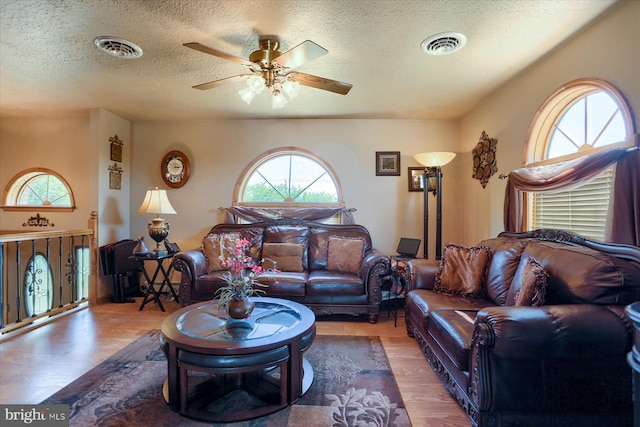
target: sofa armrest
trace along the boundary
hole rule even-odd
[[[195,283],[196,278],[207,273],[207,266],[206,259],[202,251],[198,249],[178,252],[173,258],[173,265],[174,269],[182,273],[181,276],[179,294],[180,302],[182,307],[191,304],[191,297]]]
[[[426,259],[412,259],[406,262],[404,276],[406,284],[406,292],[416,289],[433,289],[435,277],[437,271],[440,264],[440,261]]]
[[[364,278],[365,290],[367,294],[368,302],[368,306],[378,306],[382,303],[381,279],[390,269],[390,257],[375,249],[371,249],[365,253],[361,264],[360,273],[361,277]]]
[[[603,306],[585,304],[577,305],[553,305],[537,307],[491,307],[480,310],[477,314],[471,348],[469,371],[469,397],[479,411],[564,411],[573,412],[597,410],[598,405],[620,405],[624,399],[615,393],[624,389],[619,383],[625,375],[625,354],[628,349],[628,333],[623,322],[614,312]]]
[[[488,307],[478,312],[475,324],[486,323],[494,337],[493,352],[496,356],[507,359],[574,358],[588,358],[605,354],[624,354],[627,349],[628,334],[624,324],[618,316],[604,306],[585,304],[574,304],[570,305],[552,305],[537,307]]]

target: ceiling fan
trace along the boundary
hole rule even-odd
[[[292,98],[296,95],[300,85],[311,87],[345,95],[350,91],[353,85],[350,84],[292,70],[294,68],[328,53],[328,51],[310,40],[305,41],[283,53],[278,50],[280,44],[276,39],[264,37],[259,40],[259,49],[251,53],[248,59],[229,54],[206,46],[196,42],[187,43],[183,46],[205,53],[238,63],[246,67],[250,73],[233,76],[193,86],[194,89],[206,90],[227,84],[247,80],[248,87],[239,92],[243,100],[250,103],[254,96],[259,93],[266,87],[273,95],[273,108],[280,108],[287,103],[283,93]]]

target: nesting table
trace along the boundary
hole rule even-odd
[[[315,337],[315,315],[309,308],[296,302],[274,298],[261,297],[254,299],[256,307],[248,319],[240,321],[229,319],[226,311],[218,309],[216,301],[203,302],[186,307],[169,315],[162,324],[160,342],[168,362],[168,376],[163,388],[163,395],[170,408],[184,416],[202,421],[223,423],[240,421],[270,414],[296,402],[309,388],[313,379],[313,370],[303,354],[312,344]],[[234,405],[231,401],[244,398],[253,405]]]
[[[144,292],[144,297],[139,310],[141,311],[147,303],[155,302],[162,311],[165,311],[160,298],[165,286],[167,286],[175,301],[179,302],[179,298],[174,289],[170,281],[170,277],[173,267],[170,263],[168,268],[164,268],[164,260],[173,258],[174,254],[162,251],[160,252],[150,252],[142,254],[134,254],[131,258],[137,261],[147,282],[147,286]],[[151,278],[145,268],[145,262],[156,262],[155,270]],[[159,275],[161,279],[159,289],[155,289],[155,282]]]

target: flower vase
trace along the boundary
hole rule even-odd
[[[228,312],[230,317],[236,319],[244,319],[250,316],[255,306],[254,302],[248,298],[244,298],[239,300],[233,299],[229,300],[228,305]]]

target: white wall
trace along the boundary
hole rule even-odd
[[[537,110],[548,96],[565,83],[579,78],[590,77],[606,80],[616,86],[627,98],[635,114],[635,122],[640,121],[640,1],[628,1],[536,64],[489,96],[461,120],[459,129],[465,155],[460,157],[465,165],[459,181],[465,202],[461,224],[464,228],[461,233],[462,244],[474,244],[483,239],[494,236],[503,230],[503,206],[506,181],[497,179],[499,174],[505,174],[522,166],[524,141],[530,124]],[[492,177],[484,191],[478,181],[471,178],[471,152],[483,130],[491,137],[498,139],[497,152],[498,173]]]
[[[210,227],[224,220],[224,215],[217,208],[230,206],[233,199],[233,191],[243,169],[261,153],[277,147],[296,146],[312,151],[328,162],[336,172],[342,185],[346,206],[358,209],[354,215],[357,223],[369,228],[375,247],[387,253],[393,253],[400,236],[422,237],[422,193],[408,192],[408,166],[420,166],[411,158],[414,154],[425,151],[457,151],[458,138],[455,123],[446,121],[359,120],[254,120],[247,121],[177,122],[173,123],[137,122],[133,124],[133,179],[131,186],[132,235],[146,235],[146,224],[152,217],[134,214],[148,188],[164,187],[160,174],[160,162],[165,152],[176,149],[183,151],[190,159],[192,172],[189,182],[179,189],[168,189],[168,196],[178,214],[165,217],[171,224],[169,240],[176,241],[183,248],[199,247],[202,237]],[[375,155],[375,151],[401,151],[401,176],[375,176]],[[447,220],[443,232],[445,238],[452,238],[456,231],[456,222]],[[447,216],[452,217],[458,213],[452,199],[444,209]]]

